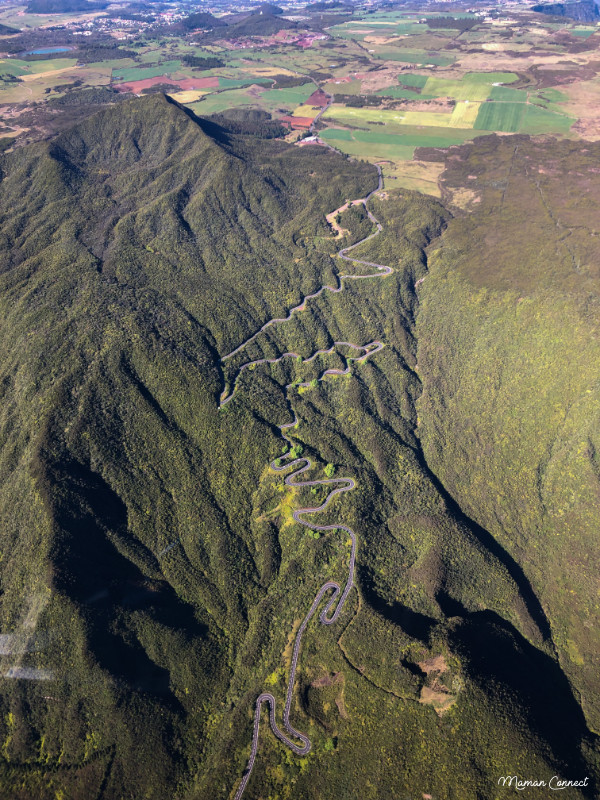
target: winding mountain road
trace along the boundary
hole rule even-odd
[[[383,344],[376,340],[363,346],[359,346],[345,341],[336,341],[332,347],[316,351],[310,357],[306,358],[295,352],[287,352],[276,358],[269,359],[265,358],[244,363],[239,369],[234,379],[232,391],[227,395],[227,389],[222,393],[220,403],[221,408],[232,399],[237,390],[237,383],[243,371],[262,364],[276,364],[288,358],[301,359],[302,364],[308,364],[321,355],[328,355],[336,352],[336,348],[342,346],[364,351],[362,356],[346,358],[347,367],[343,370],[335,368],[326,369],[319,377],[320,382],[326,375],[342,375],[349,374],[352,362],[360,363],[383,348]],[[285,388],[289,389],[294,386],[299,387],[306,387],[310,386],[310,381],[293,384],[287,384]]]
[[[257,754],[261,712],[264,704],[269,705],[269,722],[273,734],[297,755],[304,756],[311,750],[311,742],[307,736],[293,727],[289,719],[303,634],[325,596],[331,593],[318,617],[322,625],[331,625],[337,621],[353,586],[357,543],[356,535],[352,529],[342,524],[318,525],[305,519],[306,515],[318,514],[326,510],[336,495],[353,490],[356,485],[352,478],[345,477],[316,480],[296,480],[313,467],[312,461],[307,457],[289,460],[289,453],[270,463],[271,469],[281,472],[294,468],[285,478],[285,484],[290,487],[335,486],[320,506],[299,508],[293,512],[293,519],[300,524],[321,532],[344,531],[350,538],[350,553],[347,579],[343,590],[337,581],[329,580],[321,586],[299,628],[295,638],[283,714],[283,730],[278,726],[276,718],[276,698],[269,692],[263,692],[256,700],[250,757],[233,800],[241,799],[251,775]],[[344,289],[344,281],[389,276],[394,270],[388,266],[352,258],[348,253],[357,246],[370,240],[382,231],[382,226],[365,205],[374,193],[381,190],[383,185],[381,169],[377,166],[379,180],[377,188],[358,201],[364,204],[369,218],[378,229],[362,240],[340,251],[337,255],[347,261],[379,270],[377,273],[365,275],[340,275],[338,287],[324,285],[316,292],[309,295],[284,318],[271,320],[236,348],[221,359],[222,363],[234,356],[270,326],[289,321],[294,313],[305,309],[307,301],[317,297],[324,291],[340,292]],[[329,374],[349,374],[352,361],[362,362],[383,348],[383,343],[376,340],[362,346],[343,341],[334,342],[332,348],[317,351],[302,362],[306,364],[319,356],[332,353],[338,346],[345,346],[363,352],[361,356],[346,359],[347,368],[325,370],[317,380],[322,380]],[[274,359],[260,359],[243,364],[235,376],[231,393],[225,387],[220,400],[220,408],[230,401],[236,392],[238,380],[243,370],[261,364],[275,364],[286,358],[298,358],[298,353],[290,352]],[[293,421],[279,426],[283,438],[291,445],[295,444],[286,432],[299,423],[295,415]],[[287,384],[287,390],[294,384]]]
[[[340,293],[343,289],[345,280],[361,280],[390,275],[394,271],[391,267],[370,262],[354,259],[348,255],[349,251],[370,240],[379,234],[382,230],[381,224],[367,208],[367,203],[372,196],[383,188],[383,179],[381,169],[377,164],[378,178],[378,186],[365,197],[352,201],[354,205],[361,202],[365,207],[369,220],[377,226],[376,231],[358,242],[339,251],[336,255],[346,261],[377,269],[379,273],[364,275],[345,274],[338,277],[339,283],[337,287],[324,284],[315,292],[305,296],[301,303],[291,309],[286,317],[271,319],[233,350],[221,358],[222,363],[233,357],[259,336],[263,332],[272,326],[290,321],[294,313],[305,310],[307,302],[320,296],[324,292]]]

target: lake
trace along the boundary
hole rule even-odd
[[[51,53],[64,52],[70,51],[75,48],[64,46],[66,47],[55,47],[43,48],[27,51],[23,55],[34,55]]]

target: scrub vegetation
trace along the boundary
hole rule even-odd
[[[291,717],[314,743],[309,756],[298,760],[262,727],[258,759],[244,797],[359,798],[429,794],[439,798],[510,797],[496,782],[503,774],[589,776],[588,790],[564,790],[565,798],[593,797],[598,785],[592,646],[594,632],[567,616],[572,590],[592,609],[592,564],[580,582],[568,583],[558,557],[577,558],[577,513],[592,514],[594,459],[591,366],[567,384],[582,413],[567,424],[550,389],[526,402],[530,365],[550,378],[588,337],[580,364],[596,362],[582,298],[577,336],[560,342],[554,333],[576,283],[591,278],[591,249],[572,250],[581,271],[568,270],[570,247],[541,199],[537,212],[564,252],[565,273],[544,274],[540,242],[529,242],[542,271],[523,274],[506,259],[468,261],[461,247],[493,232],[487,217],[509,175],[486,174],[485,152],[467,148],[443,181],[445,204],[412,191],[385,191],[369,202],[384,232],[353,250],[352,256],[392,266],[392,275],[348,283],[342,293],[323,293],[285,323],[271,326],[225,363],[220,360],[264,325],[355,266],[335,254],[374,229],[359,205],[340,212],[336,237],[325,216],[377,187],[376,169],[323,148],[268,141],[205,121],[157,93],[110,107],[59,136],[0,157],[2,402],[0,463],[2,535],[1,629],[16,645],[2,657],[2,670],[45,670],[44,680],[3,679],[0,694],[0,786],[17,798],[229,798],[244,769],[250,746],[254,702],[262,690],[283,698],[295,631],[324,579],[345,580],[349,548],[337,530],[317,537],[291,519],[294,508],[322,501],[318,493],[284,487],[282,475],[267,467],[286,450],[278,426],[297,418],[291,454],[311,456],[315,478],[351,476],[357,485],[322,515],[324,525],[342,520],[358,534],[356,583],[338,624],[326,629],[312,622],[304,636]],[[500,439],[468,434],[494,398],[516,403]],[[363,345],[378,337],[385,347],[345,375],[319,376],[355,354],[343,345],[305,364],[303,360],[342,341]],[[480,380],[488,364],[474,346],[484,334],[505,350],[499,391]],[[453,205],[453,190],[465,179],[457,169],[480,176],[481,209],[467,217]],[[535,147],[518,138],[533,196],[552,196],[555,179],[536,172]],[[220,393],[244,362],[294,351],[302,356],[242,371],[234,397],[219,411]],[[515,225],[522,224],[520,188],[515,186],[502,208],[517,265]],[[517,345],[519,313],[525,313],[536,349],[525,362]],[[558,597],[552,601],[528,553],[540,546]],[[582,171],[591,157],[569,142],[556,162]],[[501,166],[516,157],[509,141],[492,137]],[[588,477],[581,504],[573,500],[580,462]],[[552,491],[550,516],[538,517],[539,492]],[[564,438],[546,458],[558,424]],[[552,316],[540,304],[553,291]],[[558,488],[564,469],[574,477]]]

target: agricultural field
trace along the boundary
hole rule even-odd
[[[515,133],[519,131],[526,107],[525,103],[501,102],[491,102],[482,104],[476,119],[474,126],[477,130],[483,130]]]
[[[202,117],[234,110],[244,115],[256,110],[287,127],[290,141],[310,135],[354,158],[381,163],[385,179],[397,185],[403,168],[413,176],[414,148],[446,148],[490,133],[600,137],[600,112],[596,111],[600,85],[597,79],[596,26],[543,18],[521,10],[507,15],[453,11],[429,13],[407,9],[363,12],[358,8],[351,14],[333,15],[321,29],[313,21],[309,35],[286,29],[262,34],[240,29],[239,40],[218,28],[212,33],[170,36],[167,29],[142,26],[133,37],[107,44],[100,34],[90,57],[88,43],[72,35],[52,33],[52,45],[71,50],[28,56],[23,52],[6,52],[0,59],[0,120],[9,148],[48,134],[58,123],[55,110],[44,115],[45,104],[84,113],[72,95],[85,88],[96,103],[101,90],[127,95],[163,91]],[[35,46],[43,40],[42,16],[34,20],[17,7],[1,12],[0,23],[35,32]],[[329,107],[314,121],[321,107],[306,101],[318,88],[328,95]],[[85,25],[107,30],[108,11],[85,17]],[[0,53],[3,39],[9,44],[15,37],[0,37]]]

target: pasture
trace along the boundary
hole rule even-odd
[[[402,124],[418,126],[439,127],[446,127],[451,125],[451,113],[420,111],[405,111],[401,119]]]
[[[348,155],[373,162],[381,160],[388,160],[392,161],[399,160],[407,161],[413,158],[414,151],[414,146],[408,146],[400,143],[396,144],[376,143],[371,142],[367,143],[353,140],[345,140],[332,140],[333,145],[342,152]]]
[[[334,103],[323,115],[322,119],[335,119],[343,123],[347,123],[351,125],[359,125],[367,123],[376,124],[380,123],[387,124],[402,124],[406,112],[401,110],[395,110],[383,109],[376,107],[366,107],[356,108],[340,105]]]
[[[424,87],[429,79],[429,76],[421,74],[408,72],[406,73],[402,73],[397,77],[400,83],[405,86],[420,88]]]
[[[411,90],[398,87],[389,87],[391,88],[380,89],[374,93],[379,96],[390,97],[400,99],[404,99],[419,100],[424,99],[423,95]]]
[[[470,83],[482,83],[494,85],[497,84],[510,84],[518,81],[518,75],[512,72],[469,72],[464,75],[464,80]]]
[[[545,133],[563,135],[567,135],[576,120],[564,114],[558,114],[552,111],[529,104],[525,107],[525,111],[519,132],[533,135]]]
[[[119,79],[125,82],[134,82],[167,75],[177,71],[181,68],[181,60],[175,60],[173,61],[165,61],[162,65],[154,67],[135,67],[113,70],[113,79]]]
[[[441,78],[431,77],[427,81],[423,89],[423,93],[429,96],[436,97],[449,97],[458,100],[462,100],[481,101],[486,100],[490,92],[490,85],[479,81],[457,80],[452,80]]]
[[[373,58],[380,60],[393,61],[423,65],[450,66],[454,62],[454,57],[449,55],[432,54],[432,53],[404,50],[399,48],[393,49],[389,47],[379,49],[374,47]]]
[[[330,128],[320,133],[320,137],[326,141],[333,140],[343,142],[353,141],[362,144],[364,149],[364,145],[384,145],[388,147],[401,147],[405,148],[426,147],[447,147],[461,143],[477,135],[472,130],[448,129],[444,130],[439,127],[410,126],[406,125],[400,133],[394,134],[378,131],[365,131]]]
[[[528,98],[528,94],[527,91],[515,89],[509,87],[499,86],[492,86],[489,96],[491,100],[507,102],[526,102]]]
[[[525,104],[521,103],[503,102],[491,102],[482,103],[473,127],[478,130],[493,131],[512,133],[518,132],[525,112]]]
[[[308,118],[312,118],[316,117],[320,110],[320,107],[314,107],[310,105],[304,105],[304,104],[297,107],[292,113],[293,116]]]
[[[468,100],[458,102],[450,116],[449,126],[455,128],[472,128],[477,118],[479,110],[481,104],[476,102],[471,102]]]

